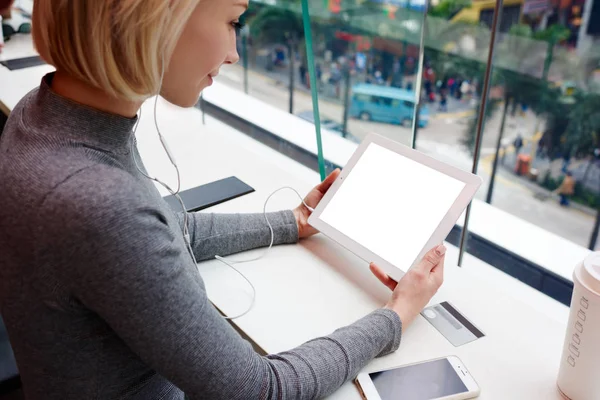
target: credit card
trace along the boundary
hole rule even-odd
[[[456,347],[463,345],[485,336],[486,335],[465,317],[454,307],[449,302],[443,302],[424,309],[420,314],[431,324],[452,344]]]

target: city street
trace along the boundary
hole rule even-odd
[[[492,205],[533,224],[587,248],[594,223],[594,216],[577,209],[560,207],[552,198],[541,200],[535,196],[536,192],[530,185],[526,185],[506,168],[498,168],[495,184]],[[466,170],[472,170],[472,157],[461,143],[468,125],[468,116],[474,113],[469,111],[460,111],[433,115],[427,127],[418,130],[417,146],[419,150],[445,162]],[[288,87],[277,80],[254,71],[248,71],[248,78],[249,95],[287,112],[288,108]],[[482,151],[478,174],[484,179],[484,184],[477,195],[478,199],[485,200],[488,188],[500,123],[500,112],[497,112],[486,125],[482,141]],[[348,131],[360,140],[372,131],[410,146],[411,130],[402,126],[350,119],[348,123]],[[533,135],[535,127],[535,119],[533,115],[507,117],[503,143],[509,145],[519,132],[524,138],[529,138]],[[243,91],[243,68],[237,65],[223,67],[218,78],[220,82]],[[326,118],[342,123],[343,107],[339,103],[320,99],[319,105],[322,120]],[[312,110],[311,94],[299,89],[294,92],[294,113]],[[327,158],[327,149],[323,150]]]

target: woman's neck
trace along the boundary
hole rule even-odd
[[[142,103],[141,101],[130,101],[114,97],[103,91],[78,80],[67,74],[57,71],[52,80],[51,87],[53,91],[62,96],[81,104],[106,112],[123,116],[130,118],[135,116]]]

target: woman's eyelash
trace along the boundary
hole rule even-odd
[[[244,26],[245,25],[241,22],[239,21],[235,21],[230,24],[235,28],[236,33],[239,33]]]

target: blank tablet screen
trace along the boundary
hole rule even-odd
[[[393,265],[405,271],[412,265],[466,185],[466,183],[371,142],[319,217],[324,222]]]

